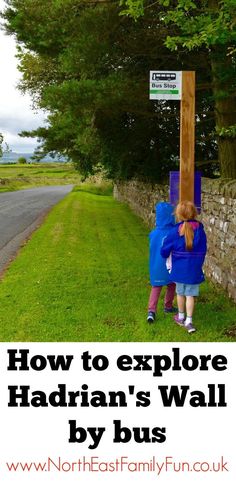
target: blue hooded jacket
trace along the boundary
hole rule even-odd
[[[194,233],[193,246],[192,250],[187,251],[185,244],[185,237],[180,235],[179,230],[182,222],[177,223],[169,234],[164,240],[161,250],[161,254],[164,258],[168,258],[171,252],[172,254],[172,269],[170,275],[171,281],[186,284],[199,284],[204,281],[204,276],[202,268],[207,248],[206,234],[205,234],[203,226],[200,222],[194,220],[190,221],[193,227]]]
[[[160,252],[163,243],[163,239],[169,234],[174,225],[174,220],[173,207],[169,203],[165,202],[161,202],[156,205],[156,228],[149,233],[150,243],[150,255],[149,259],[150,277],[150,282],[152,286],[162,286],[171,283],[170,276],[168,271],[166,267],[166,260],[162,257]]]

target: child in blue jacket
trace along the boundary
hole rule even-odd
[[[175,222],[174,217],[173,208],[168,202],[159,202],[156,207],[156,228],[149,234],[150,242],[150,254],[149,261],[151,290],[148,306],[148,312],[147,321],[150,323],[154,322],[156,313],[157,306],[161,291],[163,286],[167,286],[164,303],[164,312],[177,312],[177,309],[173,307],[173,301],[175,294],[175,283],[170,280],[170,275],[166,266],[166,262],[163,258],[160,253],[163,240],[173,228]]]
[[[177,324],[185,327],[190,334],[197,331],[192,322],[192,318],[193,314],[195,297],[199,295],[199,284],[204,281],[204,275],[202,269],[207,249],[206,235],[202,224],[196,220],[197,214],[197,210],[193,203],[187,201],[183,201],[178,204],[176,208],[176,217],[178,222],[168,235],[164,240],[161,250],[161,254],[164,258],[168,258],[171,253],[172,259],[172,269],[170,275],[171,280],[176,283],[177,300],[178,308],[178,314],[174,318]],[[185,317],[185,310],[186,312],[186,320]]]

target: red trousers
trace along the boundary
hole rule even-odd
[[[148,310],[154,312],[156,312],[158,301],[163,287],[166,287],[166,291],[164,300],[164,304],[165,308],[170,308],[173,306],[173,302],[175,294],[176,285],[175,283],[171,283],[166,286],[156,286],[152,287],[149,300],[148,306]]]

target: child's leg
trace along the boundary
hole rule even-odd
[[[186,296],[186,314],[187,314],[184,325],[185,325],[185,327],[190,334],[196,331],[196,329],[192,323],[192,319],[194,308],[194,300],[195,302],[194,296],[188,296],[190,295]]]
[[[148,311],[154,312],[155,314],[157,307],[158,301],[161,293],[162,287],[163,286],[156,286],[152,287],[149,299],[148,307]]]
[[[173,307],[173,302],[175,294],[176,286],[176,284],[175,283],[171,283],[167,285],[167,288],[165,296],[164,303],[165,308],[170,309]]]
[[[180,320],[183,320],[185,316],[185,296],[183,295],[177,294],[177,301],[179,317]]]
[[[194,306],[195,300],[193,296],[186,296],[186,310],[187,318],[191,318],[192,319],[194,308]]]
[[[199,295],[199,285],[186,285],[186,311],[187,317],[186,315],[185,325],[189,333],[197,331],[196,330],[192,323],[192,318],[194,310],[195,301],[195,297]]]

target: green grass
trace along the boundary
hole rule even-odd
[[[110,195],[99,195],[89,192],[91,186],[82,185],[82,190],[72,192],[51,211],[43,225],[33,235],[5,274],[0,284],[0,341],[183,341],[231,341],[236,340],[224,334],[226,329],[234,324],[235,305],[219,290],[207,283],[202,286],[202,292],[195,310],[195,321],[198,331],[191,336],[182,328],[174,324],[171,315],[163,314],[163,299],[161,299],[158,321],[152,325],[146,323],[146,309],[150,289],[148,281],[148,231],[141,221],[132,213],[126,205],[116,202]]]
[[[95,182],[96,183],[90,183],[86,182],[74,187],[74,192],[86,192],[92,194],[101,195],[103,196],[112,195],[113,191],[113,185],[109,182],[104,180],[103,182],[102,179],[99,183]]]
[[[20,165],[18,164],[0,165],[0,192],[4,192],[36,187],[47,185],[76,184],[80,183],[80,176],[74,168],[72,164],[52,163],[43,164],[32,164]]]

